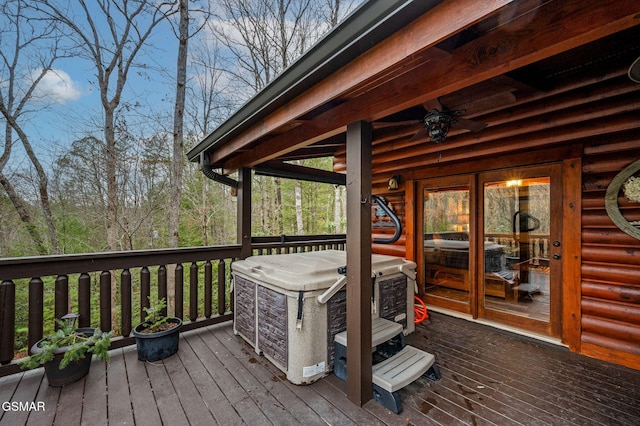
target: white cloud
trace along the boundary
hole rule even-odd
[[[56,69],[47,71],[39,83],[34,92],[34,96],[46,102],[62,104],[79,99],[82,94],[77,85],[67,73],[62,70]],[[36,69],[32,75],[34,78],[42,72]]]

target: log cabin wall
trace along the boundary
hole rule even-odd
[[[576,199],[582,199],[581,220],[581,234],[570,238],[574,243],[577,258],[582,257],[576,281],[579,295],[564,295],[565,300],[574,296],[581,312],[570,315],[577,319],[574,331],[564,331],[577,335],[568,347],[584,354],[640,369],[640,255],[640,241],[621,232],[606,214],[604,200],[606,188],[616,174],[632,162],[640,158],[640,85],[628,80],[625,66],[620,66],[602,75],[584,75],[574,78],[571,83],[542,92],[521,87],[511,79],[502,80],[517,97],[516,103],[472,118],[489,124],[486,129],[477,133],[451,131],[445,142],[438,144],[424,140],[414,141],[410,137],[417,131],[416,127],[378,129],[374,132],[373,163],[373,194],[387,197],[403,222],[403,237],[392,246],[374,245],[374,252],[415,258],[414,223],[407,223],[407,214],[419,200],[413,189],[413,182],[422,179],[529,165],[574,160],[583,167],[576,179]],[[631,204],[620,196],[619,205],[627,220],[640,220],[640,206]],[[344,172],[346,161],[344,152],[337,152],[333,170]],[[387,180],[394,175],[401,175],[400,190],[387,191]],[[378,229],[377,233],[392,233],[392,230]]]
[[[582,324],[581,347],[583,353],[640,368],[640,241],[619,230],[609,217],[605,209],[605,190],[616,174],[640,157],[640,136],[637,131],[616,132],[598,141],[594,140],[585,144],[583,161],[582,246],[582,277],[581,294]],[[629,202],[624,196],[619,196],[618,203],[620,210],[629,221],[640,221],[640,206]]]

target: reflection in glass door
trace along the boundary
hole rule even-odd
[[[502,175],[486,176],[481,179],[484,213],[483,238],[484,264],[480,290],[481,298],[479,307],[481,316],[501,320],[539,332],[554,334],[559,320],[556,315],[559,304],[559,286],[554,284],[559,278],[559,262],[550,259],[559,251],[559,231],[561,227],[561,218],[553,214],[561,203],[561,195],[557,192],[560,185],[551,170],[558,170],[551,167],[538,174],[531,170],[516,179],[504,179]]]
[[[423,276],[427,299],[446,307],[450,304],[462,304],[467,306],[461,310],[469,311],[469,305],[471,288],[470,269],[470,243],[469,239],[470,223],[470,189],[468,184],[437,187],[424,187],[423,192],[423,225],[424,243],[423,247],[424,259]]]

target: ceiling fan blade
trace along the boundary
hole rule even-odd
[[[438,99],[437,98],[425,102],[422,104],[426,111],[430,112],[434,110],[442,111],[444,109],[442,105]]]
[[[462,128],[467,129],[473,132],[479,131],[485,128],[487,124],[480,122],[472,120],[457,117],[455,118],[456,122],[451,126],[457,128]]]
[[[415,141],[428,138],[428,129],[425,127],[423,127],[411,137],[410,141]]]

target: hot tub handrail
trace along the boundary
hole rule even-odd
[[[335,283],[324,292],[320,295],[317,298],[318,303],[323,304],[327,302],[339,291],[344,287],[347,281],[347,277],[343,274]]]
[[[382,210],[391,218],[394,223],[395,227],[395,231],[394,235],[388,238],[374,238],[372,242],[379,244],[392,244],[398,241],[401,236],[402,232],[402,225],[400,220],[393,210],[390,208],[382,198],[376,195],[371,195],[371,199],[375,201]]]

